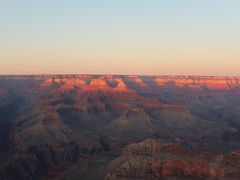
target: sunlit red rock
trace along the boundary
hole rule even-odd
[[[117,92],[133,92],[133,90],[128,87],[125,83],[133,82],[140,87],[147,87],[150,85],[144,81],[143,77],[137,76],[128,76],[129,82],[126,81],[126,78],[124,81],[121,77],[109,75],[99,76],[75,75],[77,76],[71,75],[60,76],[54,75],[56,76],[44,76],[44,80],[40,86],[43,87],[47,87],[55,85],[59,85],[61,90],[70,90],[76,87],[84,91],[94,91]],[[240,87],[240,77],[226,77],[204,76],[155,76],[157,77],[148,78],[148,81],[150,78],[152,82],[159,86],[165,86],[171,84],[177,87],[188,87],[198,89],[206,88],[214,90],[228,90]],[[115,84],[116,86],[110,85]]]
[[[54,86],[54,84],[58,85],[60,86],[60,90],[70,90],[76,88],[82,91],[89,91],[89,92],[93,91],[97,91],[110,92],[108,93],[115,92],[117,93],[121,92],[126,93],[133,92],[133,90],[129,89],[125,83],[121,78],[109,76],[91,77],[90,75],[87,79],[87,76],[82,76],[71,78],[73,77],[60,77],[62,78],[55,76],[57,77],[49,77],[39,86],[43,87],[47,87]],[[109,85],[107,81],[116,83],[116,87],[113,87]],[[86,82],[86,80],[89,80],[89,83]]]
[[[53,79],[51,78],[46,79],[42,84],[41,82],[40,87],[45,87],[54,85],[53,84]]]
[[[144,83],[142,79],[137,76],[131,75],[133,76],[128,76],[131,80],[132,78],[134,82],[142,87],[145,87],[149,85],[145,83]]]
[[[155,80],[156,84],[160,86],[166,85],[171,82],[174,83],[175,86],[182,87],[186,86],[194,88],[198,88],[205,87],[210,89],[225,90],[236,88],[240,87],[240,78],[238,77],[225,77],[197,76],[157,76]]]

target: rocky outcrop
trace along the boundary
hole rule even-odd
[[[140,77],[135,75],[135,77],[133,74],[132,76],[128,76],[129,79],[133,80],[133,82],[134,82],[142,87],[150,86],[146,83],[144,82],[143,81]]]
[[[157,76],[155,80],[156,84],[160,86],[166,85],[170,83],[174,84],[176,86],[181,87],[200,88],[205,88],[219,90],[227,90],[231,89],[238,88],[240,87],[240,78],[238,77],[225,77],[197,76]]]
[[[96,91],[100,91],[108,93],[129,93],[134,91],[130,90],[122,79],[118,77],[107,76],[93,77],[93,79],[90,75],[88,78],[86,76],[82,76],[74,78],[68,77],[61,77],[55,76],[57,77],[49,77],[45,79],[43,83],[41,83],[40,87],[50,87],[56,85],[58,85],[62,91],[67,90],[71,90],[75,88],[79,89],[81,91],[85,91],[89,92]]]
[[[131,92],[134,90],[129,89],[126,84],[133,84],[133,86],[137,86],[143,88],[147,88],[155,84],[158,86],[170,86],[170,85],[178,87],[187,87],[192,88],[201,89],[205,88],[215,90],[229,90],[234,89],[240,87],[240,77],[231,77],[199,76],[154,76],[150,77],[140,76],[126,76],[128,77],[120,76],[88,76],[82,75],[84,76],[78,75],[57,75],[55,76],[46,76],[42,77],[44,81],[41,85],[41,87],[51,86],[55,84],[59,84],[62,90],[69,89],[74,89],[74,87],[79,87],[83,90],[88,91],[95,91],[99,90],[109,92]]]
[[[186,179],[225,180],[236,180],[240,178],[240,157],[238,152],[221,155],[219,155],[212,153],[207,153],[190,150],[174,144],[165,143],[157,140],[149,139],[142,142],[136,144],[132,144],[126,147],[123,152],[122,156],[112,161],[104,170],[106,171],[110,170],[104,180],[133,179]]]

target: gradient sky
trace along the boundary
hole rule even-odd
[[[0,74],[41,74],[48,73],[53,74],[57,73],[84,74],[150,74],[199,75],[233,75],[240,76],[240,0],[234,0],[83,0],[0,0]]]

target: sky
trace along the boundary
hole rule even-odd
[[[130,74],[153,75],[213,75],[240,76],[240,0],[234,0],[40,0],[0,0],[0,74]]]

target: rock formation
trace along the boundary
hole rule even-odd
[[[123,150],[123,154],[121,156],[114,160],[104,169],[105,171],[111,169],[105,178],[105,180],[118,180],[122,179],[126,180],[137,179],[173,179],[198,179],[213,180],[236,180],[240,178],[240,158],[239,153],[235,152],[227,154],[222,155],[218,155],[213,153],[208,153],[191,150],[182,147],[174,144],[165,143],[157,140],[149,139],[142,142],[136,144],[132,144],[128,146]]]

